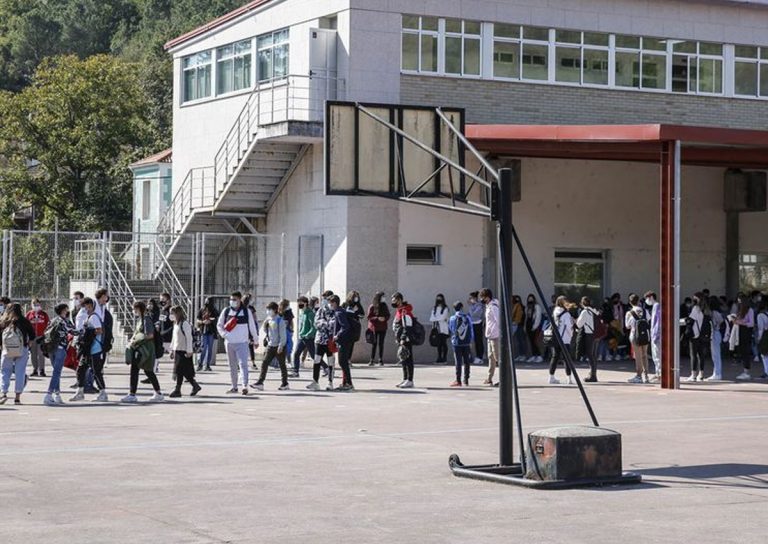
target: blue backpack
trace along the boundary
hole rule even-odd
[[[454,315],[455,321],[455,328],[452,332],[452,338],[454,345],[462,346],[471,344],[472,324],[470,317],[462,312],[458,314]]]

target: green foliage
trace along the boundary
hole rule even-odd
[[[0,195],[11,195],[14,201],[32,203],[42,212],[38,226],[51,227],[57,216],[61,228],[79,230],[117,229],[129,225],[132,205],[130,173],[126,167],[129,161],[145,151],[144,146],[148,139],[148,99],[139,83],[135,66],[107,55],[96,55],[80,61],[75,55],[44,59],[29,86],[17,94],[0,96],[0,153],[9,162],[0,175]]]

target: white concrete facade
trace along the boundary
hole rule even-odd
[[[593,0],[580,1],[488,0],[278,0],[174,48],[174,188],[178,187],[189,168],[208,166],[249,94],[245,91],[189,104],[181,104],[181,60],[184,56],[286,27],[290,28],[290,74],[306,74],[309,68],[306,36],[326,17],[336,16],[338,78],[344,80],[342,100],[401,103],[401,39],[402,13],[640,35],[662,35],[727,43],[768,45],[768,9],[745,2]],[[465,300],[468,292],[483,287],[485,266],[494,259],[495,250],[489,242],[488,225],[479,219],[384,200],[324,196],[323,145],[315,142],[273,203],[261,228],[268,234],[285,233],[290,249],[300,234],[323,234],[325,241],[325,288],[341,293],[357,288],[366,305],[375,291],[402,291],[426,323],[436,292],[444,293],[448,301]],[[513,206],[513,217],[547,293],[553,289],[555,250],[593,250],[605,252],[605,294],[615,291],[625,294],[659,288],[659,166],[638,163],[523,159],[522,201]],[[725,280],[725,215],[722,210],[724,171],[720,168],[683,168],[682,292],[708,287],[715,293],[723,292]],[[741,251],[768,253],[764,233],[768,228],[768,213],[741,215]],[[440,266],[406,265],[406,247],[410,244],[441,245],[442,257]],[[514,259],[514,291],[524,296],[534,290],[518,258]],[[287,297],[293,297],[297,254],[289,250],[286,256]],[[489,105],[466,102],[468,119],[488,117]],[[621,104],[609,104],[618,119],[628,124],[648,122],[634,115],[624,116]],[[435,96],[436,105],[451,102],[451,96]],[[430,347],[417,354],[425,361]],[[513,110],[504,121],[515,122]]]

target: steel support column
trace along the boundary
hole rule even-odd
[[[660,246],[661,326],[661,356],[662,368],[661,385],[663,389],[679,389],[679,315],[680,291],[680,141],[666,141],[661,144],[660,177],[660,203],[661,217],[660,226],[661,242]]]

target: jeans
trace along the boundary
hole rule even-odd
[[[11,372],[15,373],[15,393],[19,394],[22,393],[26,384],[26,366],[29,359],[29,349],[23,346],[20,357],[12,358],[5,354],[0,357],[0,367],[2,374],[2,393],[7,395],[10,385]]]
[[[526,357],[528,353],[524,327],[519,324],[513,324],[512,329],[513,355],[515,358],[520,357]]]
[[[537,357],[541,356],[541,352],[540,352],[537,340],[538,340],[538,329],[534,330],[527,330],[526,332],[528,339],[530,347],[530,352],[532,357]]]
[[[293,355],[293,361],[294,371],[299,374],[301,361],[301,356],[305,349],[306,349],[310,357],[314,360],[315,352],[315,348],[314,339],[310,338],[306,339],[300,338],[296,345]]]
[[[377,348],[379,353],[379,361],[383,360],[384,341],[386,336],[386,329],[382,331],[374,331],[374,342],[371,346],[371,354],[370,361],[375,361]]]
[[[354,346],[354,341],[350,340],[340,341],[338,345],[339,350],[338,355],[339,365],[342,370],[342,385],[352,386],[351,372],[351,368],[350,364],[352,353]]]
[[[231,344],[226,343],[226,350],[230,372],[232,390],[238,388],[238,364],[240,373],[241,383],[244,389],[248,389],[249,369],[249,350],[247,342]]]
[[[691,364],[691,371],[692,375],[696,375],[700,372],[704,372],[704,351],[701,339],[697,338],[694,338],[689,341],[689,352]]]
[[[660,378],[662,368],[660,354],[661,356],[661,347],[660,340],[652,343],[651,348],[652,357],[654,364],[655,370],[655,374]],[[719,331],[717,334],[719,335]],[[718,354],[719,357],[719,351]]]
[[[596,358],[602,361],[606,360],[609,354],[608,342],[607,337],[603,337],[599,341],[598,340]]]
[[[51,379],[49,384],[48,393],[56,393],[60,392],[60,383],[64,362],[66,358],[67,351],[67,347],[57,347],[52,356],[52,372]]]
[[[216,341],[215,336],[211,334],[203,334],[201,342],[201,352],[198,366],[202,367],[204,364],[206,368],[209,368],[214,361]]]
[[[462,377],[462,366],[463,368],[464,383],[468,384],[470,373],[472,358],[470,346],[454,346],[453,350],[454,352],[456,371],[456,381],[461,383]]]
[[[484,322],[473,324],[473,329],[475,349],[475,357],[479,359],[483,359],[485,351]]]
[[[722,376],[722,333],[718,330],[714,330],[712,334],[710,350],[714,368],[713,371],[713,375],[718,376]]]
[[[83,389],[86,385],[86,381],[88,370],[91,370],[93,374],[93,379],[99,390],[105,390],[106,386],[103,374],[103,370],[105,359],[105,354],[101,353],[90,355],[82,357],[78,365],[77,374],[78,387]]]

